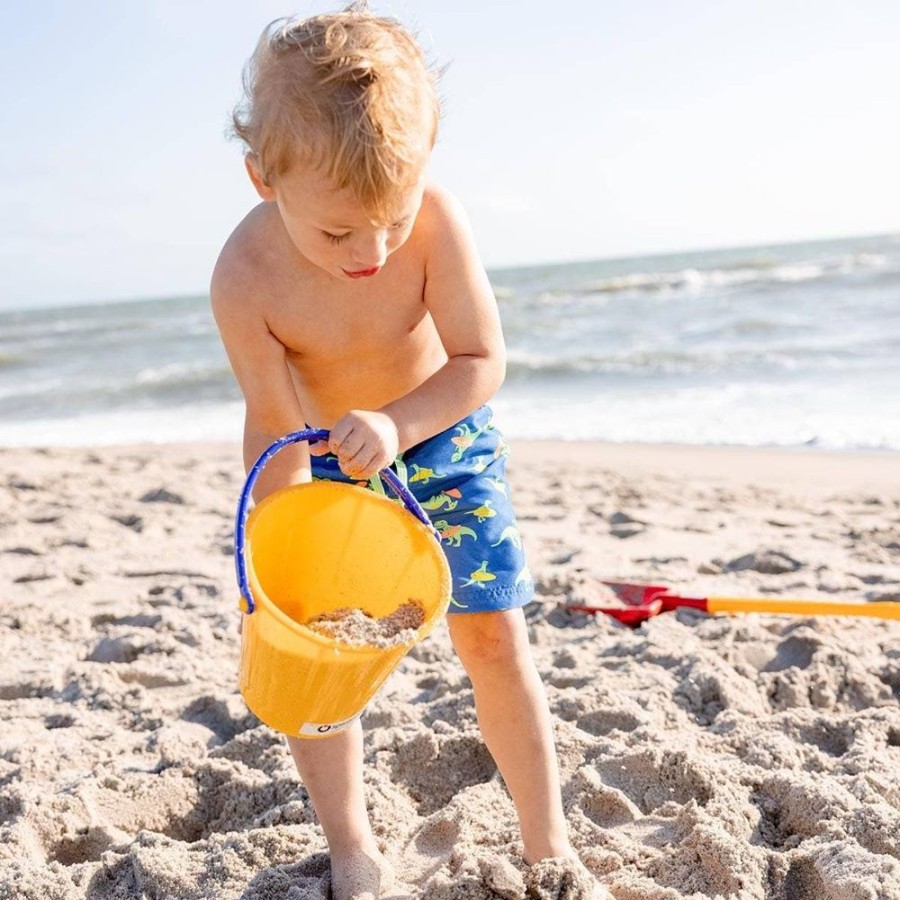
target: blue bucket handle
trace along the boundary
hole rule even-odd
[[[245,548],[246,540],[246,525],[249,514],[249,504],[253,488],[263,468],[274,455],[288,445],[300,442],[314,442],[328,439],[330,431],[318,429],[306,429],[287,434],[273,442],[260,456],[248,474],[238,504],[235,528],[235,560],[237,579],[241,595],[246,604],[246,613],[251,614],[255,608],[248,577]],[[410,512],[427,527],[439,543],[441,537],[432,524],[427,514],[409,490],[390,468],[384,468],[379,474]]]

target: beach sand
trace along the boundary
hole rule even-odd
[[[664,614],[633,631],[606,617],[567,612],[565,603],[598,596],[598,578],[671,584],[686,593],[900,601],[900,456],[522,441],[513,445],[509,476],[539,595],[527,612],[536,657],[553,711],[568,822],[582,860],[619,900],[671,900],[714,897],[801,900],[896,900],[900,893],[900,622],[759,615],[712,617],[690,610]],[[0,450],[0,554],[4,591],[0,621],[0,898],[47,900],[325,898],[329,870],[324,841],[283,740],[249,713],[235,687],[239,645],[231,543],[234,507],[243,478],[238,446],[164,446]],[[471,690],[442,626],[406,658],[365,713],[368,800],[376,835],[399,874],[392,898],[576,898],[578,887],[529,876],[522,864],[514,810],[476,727]]]

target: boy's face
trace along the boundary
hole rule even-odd
[[[424,165],[414,188],[400,202],[395,220],[386,224],[374,224],[349,190],[335,191],[326,176],[318,171],[295,166],[271,185],[265,184],[251,156],[245,160],[248,173],[261,199],[276,203],[288,234],[299,252],[310,262],[337,278],[347,282],[377,275],[389,255],[405,243],[409,236],[421,204],[425,184]]]

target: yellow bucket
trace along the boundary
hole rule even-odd
[[[380,474],[408,508],[365,488],[338,482],[321,481],[296,485],[271,493],[249,514],[247,510],[253,485],[266,462],[283,447],[296,441],[326,439],[329,432],[307,430],[286,435],[267,449],[248,475],[238,508],[235,555],[244,615],[239,676],[239,688],[249,708],[268,726],[294,737],[321,738],[349,727],[409,649],[429,633],[446,611],[450,600],[450,573],[439,539],[426,514],[390,469]],[[379,619],[411,599],[422,604],[425,620],[409,643],[387,648],[343,644],[304,625],[313,617],[344,607],[356,607]]]

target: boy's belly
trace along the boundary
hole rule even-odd
[[[316,353],[288,353],[288,361],[292,372],[295,389],[307,424],[321,428],[330,428],[350,409],[377,409],[415,389],[445,364],[447,356],[436,332],[432,330],[430,335],[406,334],[405,339],[378,347],[371,346],[340,354]]]

